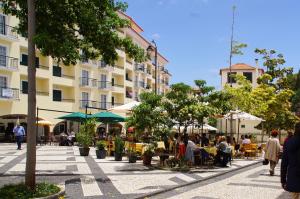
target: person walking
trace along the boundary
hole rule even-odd
[[[23,139],[23,138],[25,135],[25,131],[24,127],[19,124],[18,124],[14,127],[13,132],[14,134],[16,139],[17,145],[17,150],[21,150],[21,146]]]
[[[281,182],[283,189],[291,193],[291,198],[296,199],[300,199],[300,123],[296,124],[295,129],[294,136],[288,139],[286,143],[284,145],[283,153],[281,165]]]
[[[278,162],[279,158],[280,150],[281,148],[279,140],[277,139],[278,133],[278,131],[277,130],[273,130],[271,133],[271,136],[268,141],[266,145],[265,154],[265,159],[269,160],[270,164],[270,175],[273,176],[274,174],[274,170]]]

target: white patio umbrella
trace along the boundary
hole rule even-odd
[[[249,120],[254,121],[264,121],[263,119],[250,114],[245,112],[239,111],[235,111],[235,112],[226,114],[224,117],[224,119],[231,119],[231,115],[232,113],[232,119],[236,120],[237,119]]]
[[[141,102],[133,101],[132,102],[119,106],[109,109],[109,111],[113,111],[124,112],[128,112],[133,110],[133,108],[141,104]]]
[[[237,142],[239,138],[240,123],[240,120],[257,121],[261,121],[259,122],[265,121],[264,119],[257,117],[248,113],[237,110],[238,111],[232,111],[224,116],[224,119],[234,120],[238,120],[238,129]],[[262,140],[263,138],[263,129],[262,131]]]

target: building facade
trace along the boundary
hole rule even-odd
[[[261,130],[255,128],[260,122],[261,121],[239,120],[241,121],[235,120],[232,121],[232,122],[228,119],[220,118],[217,122],[217,127],[219,130],[221,132],[229,135],[231,130],[231,126],[232,124],[233,133],[237,140],[237,135],[251,135],[257,139],[259,141],[261,141]],[[231,73],[230,72],[230,68],[224,68],[220,69],[221,83],[221,88],[223,89],[226,85],[230,85],[230,74],[236,75],[236,74],[245,76],[245,78],[251,82],[253,88],[257,87],[258,86],[257,82],[257,78],[261,76],[264,72],[263,69],[256,67],[251,66],[243,63],[238,63],[231,66]],[[238,86],[235,79],[233,78],[231,80],[233,88],[234,87]],[[267,139],[267,136],[265,136],[265,139]],[[237,131],[238,128],[238,133]]]
[[[59,65],[50,57],[44,57],[37,50],[36,69],[37,108],[46,109],[51,109],[69,112],[85,112],[85,106],[95,107],[88,110],[89,113],[99,112],[100,108],[104,110],[130,102],[134,100],[139,100],[139,95],[143,92],[149,92],[154,90],[155,84],[155,64],[151,61],[140,64],[129,58],[124,51],[118,50],[118,59],[113,66],[108,65],[100,60],[86,60],[78,61],[77,65],[71,66],[66,66],[60,63]],[[18,21],[15,17],[5,15],[0,13],[0,134],[10,130],[15,123],[16,117],[26,124],[28,83],[27,67],[28,63],[27,54],[27,40],[14,32],[13,27],[17,25]],[[129,37],[138,45],[146,50],[151,43],[141,35],[143,31],[130,17],[123,13],[119,13],[121,18],[127,18],[131,23],[131,27],[118,31],[120,37]],[[166,68],[168,60],[158,53],[157,89],[158,93],[165,93],[169,88],[170,74]],[[64,114],[57,112],[39,111],[39,118],[48,121],[55,125],[62,120],[55,119]]]
[[[263,69],[256,67],[251,66],[243,63],[238,63],[233,65],[232,64],[231,70],[231,74],[236,75],[242,75],[246,77],[246,79],[250,81],[252,85],[252,87],[257,87],[257,78],[261,76],[264,72]],[[221,88],[223,89],[226,84],[230,84],[230,68],[228,67],[220,69],[221,83]],[[237,86],[236,82],[234,78],[232,78],[231,81],[232,81],[232,85],[233,87]]]

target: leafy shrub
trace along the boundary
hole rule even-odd
[[[60,188],[53,184],[45,183],[38,183],[36,186],[35,190],[33,191],[23,183],[19,183],[21,184],[12,184],[4,185],[0,190],[0,198],[3,199],[26,199],[30,198],[43,197],[55,194],[59,192],[60,190]]]

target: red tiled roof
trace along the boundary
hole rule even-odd
[[[231,66],[231,70],[256,70],[256,67],[251,66],[244,63],[239,63],[235,64]],[[226,68],[221,68],[220,71],[220,75],[222,71],[225,70],[230,70],[230,68],[228,67]],[[259,68],[257,69],[263,72],[265,71],[261,68]]]

